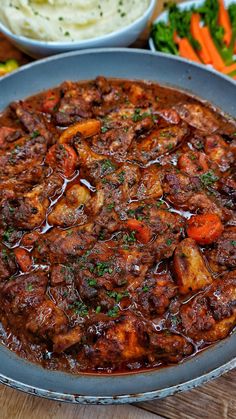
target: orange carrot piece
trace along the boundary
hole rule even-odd
[[[210,244],[216,241],[222,233],[224,228],[218,215],[209,213],[209,214],[194,215],[188,220],[187,225],[187,235],[198,243],[202,245]]]
[[[149,242],[151,240],[152,234],[151,230],[149,226],[143,222],[135,219],[129,219],[126,221],[126,225],[129,230],[135,231],[136,235],[136,237],[140,242],[145,244]]]
[[[209,28],[205,26],[206,27],[202,27],[201,30],[204,40],[205,44],[207,47],[209,54],[210,54],[213,66],[216,70],[221,71],[225,66],[225,64],[216,47],[214,43],[210,33]]]
[[[173,36],[173,39],[176,44],[179,44],[180,38],[177,33],[175,29]]]
[[[185,58],[198,63],[202,63],[201,62],[199,58],[195,52],[188,39],[186,38],[181,38],[179,42],[179,53],[181,57]]]
[[[232,29],[229,15],[227,9],[226,9],[224,4],[224,0],[218,0],[219,4],[219,12],[218,19],[219,25],[223,27],[224,29],[224,34],[223,39],[226,45],[229,46],[232,38]]]
[[[232,73],[230,72],[236,71],[236,62],[228,66],[224,66],[226,67],[222,69],[222,73],[227,74]]]
[[[200,46],[200,50],[198,52],[199,57],[200,57],[204,64],[211,64],[212,62],[211,57],[205,44],[204,41],[201,30],[200,21],[200,15],[197,13],[193,13],[191,17],[190,31],[194,39],[197,40]]]
[[[30,255],[29,252],[22,248],[18,248],[20,247],[14,249],[14,253],[18,264],[23,272],[25,272],[29,271],[32,265],[32,260]]]
[[[62,133],[59,139],[59,143],[64,144],[64,143],[68,143],[75,135],[80,134],[84,137],[87,138],[95,135],[100,133],[101,126],[101,122],[99,120],[95,119],[86,119],[88,120],[83,120],[75,124],[70,126],[65,130]]]
[[[77,159],[78,157],[76,151],[70,146],[66,144],[56,144],[52,146],[48,150],[45,161],[49,166],[58,168],[67,177],[71,177],[75,171],[77,163]]]
[[[44,100],[42,104],[42,108],[43,112],[49,113],[53,113],[60,100],[60,93],[58,92],[48,91],[45,95]]]

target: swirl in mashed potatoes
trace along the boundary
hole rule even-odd
[[[1,0],[0,5],[0,19],[13,33],[35,39],[46,41],[72,41],[89,39],[101,36],[115,31],[128,25],[143,15],[150,2],[149,0],[79,0]]]

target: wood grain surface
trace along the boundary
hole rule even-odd
[[[25,394],[1,385],[0,388],[0,419],[113,419],[117,418],[128,419],[236,419],[236,371],[233,371],[217,379],[196,389],[163,399],[133,405],[117,406],[88,406],[72,405],[48,400]],[[0,37],[0,61],[12,57],[18,59],[22,64],[31,60],[10,45],[5,39]],[[134,47],[143,48],[147,47],[148,27],[133,46]],[[163,7],[164,0],[158,0],[153,18],[156,17]]]

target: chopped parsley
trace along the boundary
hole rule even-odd
[[[125,234],[123,238],[123,241],[127,243],[134,243],[136,242],[135,231],[133,231],[129,234]]]
[[[128,212],[127,213],[129,217],[135,217],[135,211],[133,210],[128,210]]]
[[[205,173],[200,176],[200,179],[203,185],[206,187],[210,186],[215,183],[218,179],[218,178],[214,173],[213,171],[210,171]]]
[[[148,292],[150,288],[146,285],[142,287],[142,291],[144,292]]]
[[[115,165],[108,159],[107,160],[103,160],[101,165],[102,173],[103,174],[105,173],[109,173],[116,169]]]
[[[123,299],[121,298],[127,297],[129,296],[129,292],[127,291],[123,291],[125,292],[121,293],[114,291],[107,291],[107,295],[112,298],[114,298],[117,303],[118,303]]]
[[[88,310],[87,306],[84,303],[77,301],[67,307],[70,309],[73,309],[74,313],[81,316],[82,317],[86,317],[88,314]]]
[[[230,244],[235,247],[236,245],[236,240],[232,240],[231,239]]]
[[[172,243],[172,240],[171,239],[167,239],[166,242],[166,243],[169,247]]]
[[[132,117],[132,119],[135,123],[136,122],[140,121],[146,117],[151,116],[150,113],[146,112],[145,112],[141,114],[141,110],[140,108],[136,108],[134,111],[134,113]]]
[[[6,262],[8,259],[8,255],[6,249],[2,249],[1,253],[2,253],[3,258]]]
[[[3,240],[7,242],[10,240],[11,236],[14,231],[14,228],[13,227],[9,227],[8,229],[4,231],[3,236]]]
[[[100,277],[107,273],[112,274],[113,270],[108,262],[99,262],[97,263],[91,267],[90,266],[90,271],[95,273]]]
[[[97,284],[97,280],[92,278],[91,278],[87,280],[89,286],[91,287],[95,287]]]
[[[96,307],[95,311],[98,315],[101,311],[101,306],[100,305]]]
[[[107,312],[107,315],[110,317],[115,317],[117,316],[119,311],[119,307],[117,306],[115,306]]]
[[[160,207],[164,204],[166,203],[164,201],[160,199],[160,200],[157,201],[156,206],[159,207]]]
[[[26,289],[27,291],[32,292],[33,290],[34,289],[32,284],[30,282],[28,285],[27,283]]]
[[[119,182],[122,184],[124,183],[125,179],[124,174],[125,176],[125,172],[123,171],[119,173],[117,177]]]
[[[115,207],[114,201],[113,203],[108,204],[107,206],[107,210],[110,211]]]
[[[108,127],[104,125],[104,126],[101,127],[101,131],[102,133],[106,133],[109,129]]]
[[[32,138],[38,138],[36,137],[40,136],[40,132],[37,130],[35,130],[35,132],[34,130],[30,136]]]
[[[176,327],[180,322],[181,324],[181,319],[177,316],[174,316],[171,318],[171,322],[174,327]]]

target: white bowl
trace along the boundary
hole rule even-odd
[[[183,0],[185,1],[177,4],[177,5],[180,10],[188,10],[195,6],[196,7],[202,6],[205,1],[206,0],[191,0],[187,1]],[[163,11],[156,19],[156,20],[152,22],[154,24],[162,21],[166,23],[168,22],[168,11]],[[155,46],[153,39],[150,36],[149,41],[149,48],[154,52],[158,52],[158,51]],[[227,8],[230,4],[234,3],[235,0],[224,0],[224,3]]]
[[[77,41],[63,42],[49,42],[37,40],[13,34],[7,27],[0,22],[0,31],[17,47],[24,52],[32,57],[37,58],[43,57],[69,51],[82,49],[102,47],[126,47],[133,43],[139,36],[146,26],[153,13],[156,2],[156,0],[151,0],[148,7],[143,15],[129,25],[111,33],[95,38]]]

